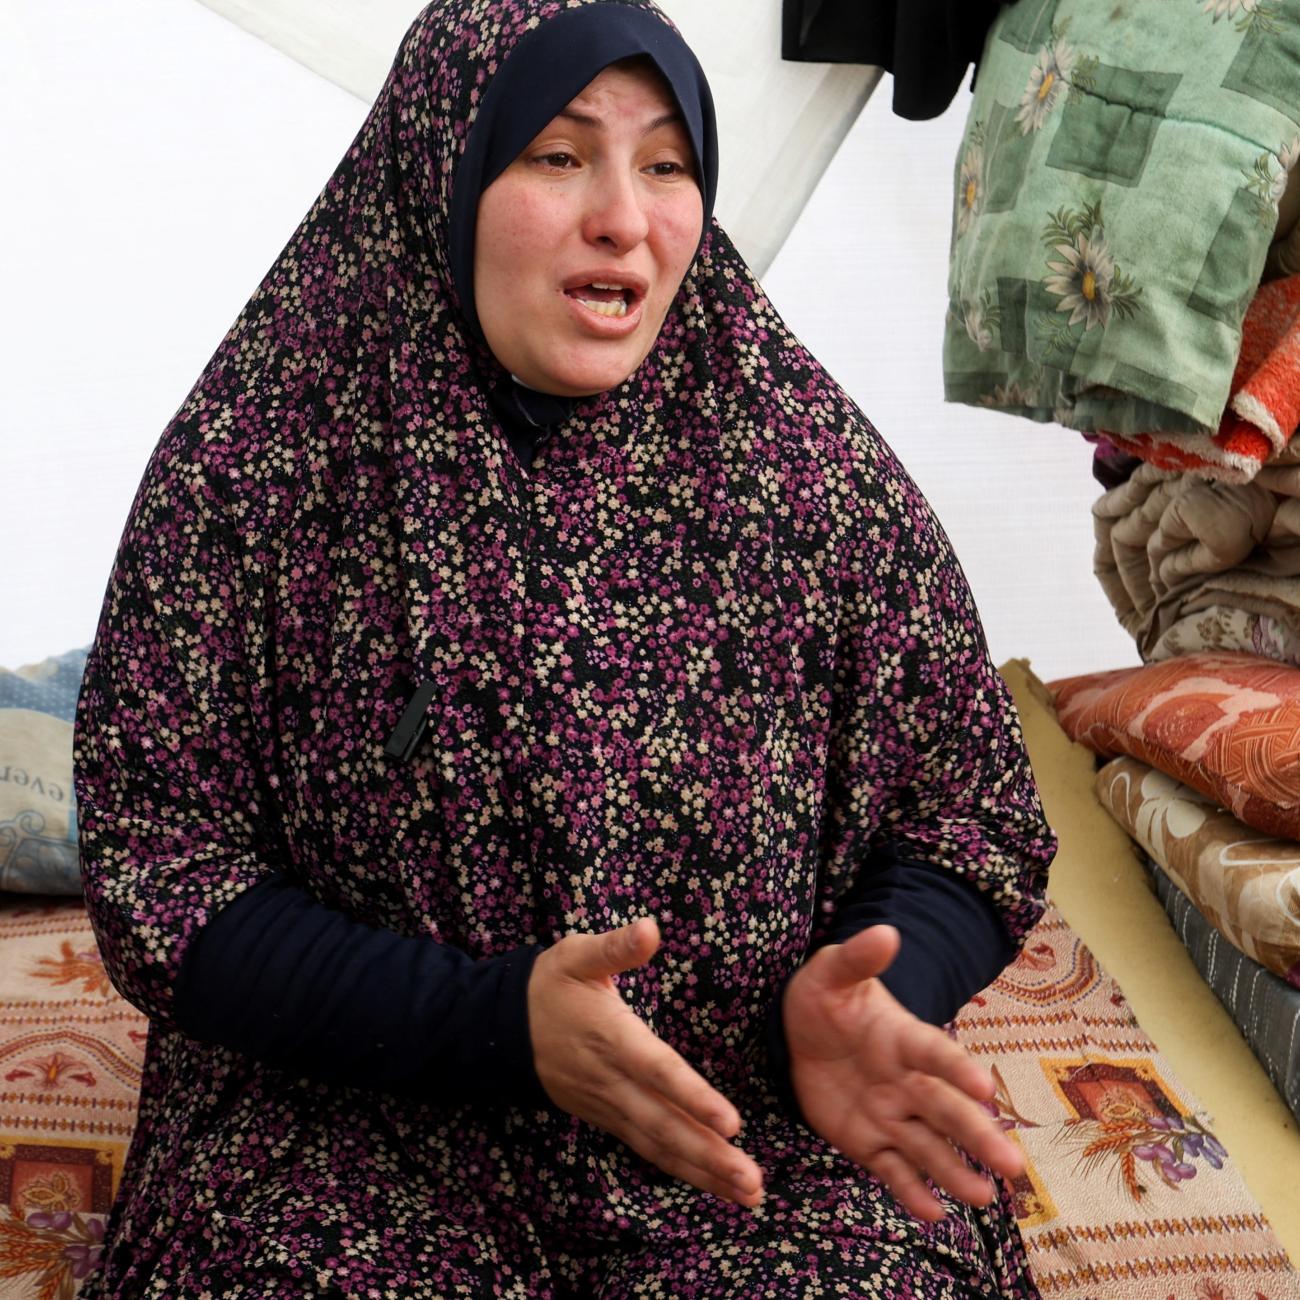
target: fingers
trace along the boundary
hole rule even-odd
[[[987,1077],[989,1097],[995,1091],[991,1076],[965,1053],[965,1049],[938,1033],[941,1042],[936,1047],[926,1044],[919,1052],[930,1068],[910,1074],[904,1093],[906,1112],[897,1115],[894,1123],[918,1121],[945,1143],[953,1144],[1001,1176],[1014,1177],[1023,1171],[1024,1159],[1021,1149],[1006,1134],[973,1093],[972,1083]],[[908,1153],[940,1183],[959,1195],[958,1190],[942,1180],[938,1169],[927,1164],[926,1150],[907,1148]],[[896,1136],[891,1136],[891,1145],[903,1146]],[[973,1069],[975,1079],[968,1077]]]
[[[999,1176],[1008,1180],[1015,1179],[1025,1172],[1026,1158],[1020,1146],[996,1125],[996,1131],[981,1144],[973,1143],[965,1148],[978,1160]]]
[[[737,1173],[734,1182],[718,1176],[713,1169],[651,1148],[629,1143],[638,1154],[665,1173],[720,1199],[752,1208],[761,1204],[764,1198],[761,1176]]]
[[[906,1068],[943,1080],[966,1096],[978,1101],[990,1101],[996,1095],[996,1086],[990,1072],[982,1066],[959,1044],[941,1030],[917,1020],[911,1031],[900,1040],[900,1061]]]
[[[994,1119],[975,1102],[940,1080],[919,1081],[912,1091],[913,1117],[892,1122],[888,1128],[888,1147],[882,1152],[863,1151],[860,1157],[851,1150],[845,1151],[866,1167],[879,1174],[881,1157],[885,1154],[891,1189],[907,1208],[925,1218],[938,1203],[923,1185],[921,1171],[959,1201],[978,1207],[989,1204],[996,1192],[984,1172],[971,1168],[962,1151],[1003,1178],[1014,1178],[1024,1170],[1024,1157],[1020,1147],[1003,1132]],[[864,1143],[879,1142],[880,1128],[875,1123],[864,1125]],[[899,1170],[905,1166],[912,1176],[904,1178]]]
[[[714,1088],[675,1051],[658,1039],[648,1027],[641,1025],[644,1030],[629,1047],[621,1069],[631,1078],[722,1138],[731,1138],[737,1134],[741,1125],[740,1115],[730,1101]]]
[[[997,1088],[990,1072],[969,1055],[965,1048],[941,1031],[918,1022],[900,1040],[900,1063],[920,1078],[909,1093],[914,1111],[939,1133],[1002,1176],[1013,1177],[1022,1172],[1024,1160],[1019,1146],[1008,1138],[981,1103],[993,1099]]]
[[[633,1086],[617,1098],[626,1130],[624,1140],[640,1155],[665,1172],[724,1199],[754,1206],[762,1199],[762,1173],[752,1158],[721,1138],[716,1131],[702,1125],[653,1093]]]
[[[978,1207],[986,1205],[993,1199],[994,1190],[987,1176],[971,1167],[953,1145],[924,1124],[916,1123],[906,1135],[906,1152],[914,1167],[925,1172],[930,1180],[964,1203]]]
[[[867,928],[841,944],[829,945],[822,950],[822,976],[831,987],[849,987],[880,975],[891,965],[897,954],[900,943],[899,932],[891,925],[875,925]]]
[[[942,1062],[934,1061],[933,1078],[913,1091],[916,1112],[935,1131],[1001,1177],[1014,1178],[1023,1172],[1026,1163],[1023,1152],[979,1102],[991,1100],[996,1090],[992,1077],[956,1044],[948,1040]],[[954,1049],[959,1058],[954,1062],[946,1048]],[[941,1066],[947,1066],[946,1075],[940,1073]]]
[[[914,1165],[899,1153],[891,1149],[877,1153],[865,1166],[885,1184],[898,1202],[911,1214],[922,1221],[935,1222],[946,1217],[946,1209],[928,1188]]]
[[[949,1097],[936,1104],[925,1099],[915,1111],[910,1107],[888,1119],[864,1109],[847,1128],[839,1145],[844,1154],[886,1181],[900,1202],[921,1218],[943,1217],[944,1209],[922,1182],[925,1175],[957,1199],[974,1206],[987,1205],[995,1193],[985,1173],[972,1169],[955,1144],[954,1128],[975,1134],[977,1146],[989,1146],[979,1124],[970,1122],[962,1107],[980,1108],[945,1085],[918,1080],[917,1094],[942,1091],[958,1101],[959,1119],[954,1125],[947,1108]],[[1008,1141],[985,1112],[979,1112],[985,1123],[992,1126],[999,1143]]]
[[[601,935],[571,935],[541,954],[534,965],[527,994],[535,1073],[554,1104],[610,1133],[663,1171],[728,1200],[753,1207],[762,1199],[762,1175],[754,1161],[727,1140],[740,1130],[740,1116],[733,1105],[625,1004],[609,977],[647,961],[659,944],[658,926],[648,919]]]
[[[1014,1178],[1024,1171],[1024,1156],[1019,1146],[1006,1135],[993,1117],[970,1098],[950,1088],[921,1089],[917,1108],[920,1116],[931,1129],[970,1154],[975,1159],[1003,1177]]]
[[[617,1060],[606,1060],[601,1079],[569,1080],[570,1088],[560,1087],[558,1099],[563,1106],[614,1135],[661,1170],[725,1199],[752,1206],[762,1200],[762,1174],[754,1160],[726,1139],[739,1131],[740,1117],[732,1105],[644,1024],[629,1015],[625,1031],[627,1041]]]
[[[726,1138],[739,1132],[741,1118],[733,1105],[623,1005],[606,1003],[606,1015],[602,1016],[600,1034],[610,1073],[638,1080],[700,1123]],[[602,982],[612,975],[642,965],[652,957],[660,942],[659,929],[653,918],[643,918],[624,927],[597,935],[570,935],[551,951],[559,963],[557,972],[571,980]]]
[[[574,979],[598,980],[637,968],[649,961],[659,947],[660,937],[657,922],[651,917],[645,917],[617,929],[594,935],[572,934],[554,946],[557,956],[561,956],[563,973]]]
[[[836,1063],[841,1077],[823,1079],[826,1093],[855,1095],[855,1104],[847,1108],[839,1102],[840,1119],[828,1108],[829,1125],[819,1129],[846,1155],[881,1178],[908,1211],[927,1221],[944,1216],[944,1207],[925,1183],[926,1177],[956,1199],[976,1207],[987,1205],[996,1193],[986,1173],[971,1168],[962,1152],[1002,1177],[1014,1177],[1024,1170],[1023,1153],[972,1094],[993,1093],[992,1078],[943,1032],[910,1018],[894,1039],[892,1052],[880,1042],[853,1083],[843,1063]],[[816,1103],[819,1094],[809,1087],[806,1100]]]
[[[972,1167],[946,1138],[920,1120],[901,1127],[894,1135],[897,1145],[873,1152],[857,1161],[884,1181],[901,1204],[917,1217],[930,1221],[944,1217],[946,1209],[925,1183],[926,1178],[960,1201],[977,1208],[988,1205],[995,1197],[995,1188],[985,1173]],[[1003,1137],[1008,1146],[1015,1146]]]

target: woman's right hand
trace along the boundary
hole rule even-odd
[[[718,1197],[751,1207],[762,1201],[762,1174],[755,1161],[729,1141],[739,1132],[740,1118],[734,1106],[666,1044],[631,1009],[618,994],[613,976],[646,964],[660,945],[659,927],[652,917],[597,935],[569,935],[537,958],[528,985],[529,1023],[536,1073],[554,1104],[612,1134],[658,1168]]]

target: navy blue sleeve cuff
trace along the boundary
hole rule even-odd
[[[468,1099],[546,1105],[546,1098],[533,1067],[526,989],[539,948],[528,946],[478,961],[450,946],[370,927],[320,903],[284,877],[276,877],[251,888],[218,914],[191,946],[182,965],[176,996],[178,1022],[191,1038],[225,1046],[288,1072],[319,1081],[405,1093],[448,1103]]]
[[[898,858],[885,892],[872,887],[843,901],[837,910],[828,942],[842,942],[871,925],[888,922],[899,930],[901,941],[898,955],[880,979],[901,1004],[927,1023],[946,1025],[973,994],[986,986],[1005,966],[1016,950],[995,907],[977,887],[949,870]]]

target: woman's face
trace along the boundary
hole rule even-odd
[[[583,396],[614,388],[634,372],[649,353],[702,236],[703,206],[690,139],[673,96],[654,70],[635,64],[610,66],[597,76],[484,192],[478,208],[474,265],[475,302],[484,335],[496,358],[523,384],[554,395]]]

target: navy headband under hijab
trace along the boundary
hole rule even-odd
[[[623,59],[647,55],[667,81],[678,104],[694,150],[704,209],[701,241],[709,228],[716,191],[718,163],[714,103],[703,70],[682,37],[656,11],[620,4],[592,4],[560,13],[522,38],[490,82],[456,170],[451,201],[449,259],[457,293],[473,334],[482,339],[474,298],[473,267],[478,204],[483,191],[509,167],[531,140],[605,68]]]

